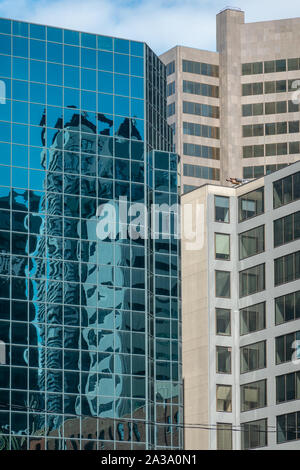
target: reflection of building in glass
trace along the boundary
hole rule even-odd
[[[10,113],[5,105],[0,105],[0,338],[6,345],[7,364],[0,366],[0,449],[107,449],[182,448],[181,422],[182,418],[179,329],[180,315],[178,276],[178,243],[177,239],[132,239],[98,240],[96,233],[98,219],[97,208],[112,202],[116,206],[120,196],[126,196],[128,203],[177,203],[177,155],[170,153],[172,146],[169,128],[166,123],[165,68],[148,47],[141,43],[90,35],[6,20],[0,20],[0,31],[8,45],[11,32],[17,43],[20,35],[26,57],[26,45],[31,37],[30,84],[30,102],[27,102],[27,62],[0,48],[3,79],[7,87]],[[18,83],[10,87],[11,69],[6,67],[7,60],[19,64],[13,77]],[[46,48],[48,60],[46,78],[44,71]],[[64,49],[64,66],[58,52]]]

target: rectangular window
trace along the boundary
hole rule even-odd
[[[207,179],[214,180],[219,180],[220,178],[220,170],[216,168],[214,168],[203,166],[198,165],[184,164],[183,167],[183,175],[186,176],[190,177]]]
[[[286,71],[286,59],[279,59],[281,60],[276,60],[275,63],[275,71],[277,72],[281,72]]]
[[[171,96],[171,95],[175,94],[175,81],[173,81],[167,84],[167,97]]]
[[[275,324],[277,325],[300,318],[300,290],[295,292],[282,296],[275,298]]]
[[[264,145],[253,145],[253,156],[256,157],[260,157],[264,156]]]
[[[188,80],[183,80],[183,92],[192,94],[206,96],[218,98],[219,96],[219,87],[215,85],[210,85],[197,82],[187,81]]]
[[[271,73],[275,72],[275,62],[274,60],[272,61],[265,61],[264,64],[264,73]]]
[[[216,391],[217,411],[220,412],[232,412],[232,386],[230,385],[217,385],[216,387]]]
[[[219,373],[230,374],[231,372],[231,348],[229,347],[217,346],[216,349],[216,372]]]
[[[215,271],[215,285],[216,297],[226,298],[230,298],[230,272],[226,271]]]
[[[260,157],[264,156],[264,145],[252,145],[250,146],[243,146],[243,158],[247,158]]]
[[[299,349],[296,342],[300,341],[300,330],[289,334],[280,336],[275,338],[276,363],[276,365],[283,363],[292,361],[292,360],[295,355],[295,359],[300,359]]]
[[[210,105],[206,105],[204,104],[185,101],[183,101],[183,113],[214,118],[219,118],[219,107]]]
[[[215,196],[215,221],[218,222],[222,222],[229,223],[229,197],[221,196]]]
[[[242,114],[244,117],[247,116],[252,116],[263,115],[264,113],[264,108],[263,103],[255,103],[253,104],[248,104],[242,105]]]
[[[275,144],[266,144],[266,156],[287,155],[285,154],[289,153],[287,151],[287,143],[277,143],[279,144],[273,143]]]
[[[299,133],[299,121],[289,121],[289,133]]]
[[[287,374],[281,375],[276,377],[276,403],[282,403],[287,401],[296,400],[300,399],[300,372],[294,372]]]
[[[183,60],[182,63],[182,68],[183,72],[185,72],[203,75],[217,77],[219,76],[219,68],[217,65],[209,64],[193,61],[187,60]]]
[[[255,266],[242,271],[239,274],[239,294],[240,298],[245,296],[254,294],[261,291],[265,290],[265,264],[261,264],[256,266]]]
[[[172,61],[166,65],[166,75],[168,76],[174,73],[175,71],[175,61]]]
[[[267,406],[267,380],[262,380],[260,381],[254,382],[242,385],[240,386],[241,394],[241,411],[243,412]]]
[[[216,160],[220,160],[220,148],[216,147],[211,147],[200,145],[187,143],[183,143],[183,154],[185,155],[204,158]]]
[[[267,81],[269,82],[264,82],[264,90],[265,94],[274,93],[276,92],[276,82],[274,81]]]
[[[263,73],[263,63],[261,62],[256,62],[252,63],[248,63],[242,64],[242,75],[260,74]]]
[[[276,93],[280,93],[285,92],[287,91],[287,87],[286,80],[278,80],[280,81],[276,81]]]
[[[275,209],[281,206],[289,203],[299,199],[300,197],[300,172],[295,173],[289,176],[276,181],[273,184],[273,206]]]
[[[300,251],[283,256],[274,260],[274,270],[275,286],[285,283],[291,282],[300,278]]]
[[[253,95],[263,94],[263,82],[257,82],[259,83],[242,84],[242,96],[246,96]]]
[[[260,215],[264,212],[264,188],[262,187],[239,197],[238,202],[239,200],[239,222],[246,220],[252,217]]]
[[[274,235],[274,247],[276,247],[289,242],[296,240],[300,238],[300,211],[289,215],[274,221],[273,231]]]
[[[241,260],[257,254],[263,252],[265,249],[265,244],[264,240],[265,236],[264,231],[264,225],[255,228],[239,234],[239,259]]]
[[[243,335],[258,331],[265,329],[266,325],[266,306],[265,302],[261,302],[263,303],[256,304],[249,307],[244,308],[240,310],[240,335]]]
[[[291,70],[299,70],[299,59],[297,58],[291,58],[293,59],[288,59],[288,68],[289,72]]]
[[[194,190],[199,188],[199,186],[188,185],[184,185],[184,193],[187,193]]]
[[[298,112],[299,110],[299,104],[297,103],[295,103],[291,100],[289,100],[288,103],[288,112]]]
[[[175,102],[168,104],[167,107],[167,117],[169,117],[175,114]]]
[[[254,421],[241,424],[242,428],[242,450],[251,449],[260,447],[264,447],[268,445],[268,440],[267,438],[268,434],[267,423],[267,419],[263,419]]]
[[[262,369],[266,367],[266,341],[262,341],[260,342],[254,343],[240,348],[240,369],[241,373],[245,373],[256,370]]]
[[[231,313],[229,309],[220,308],[216,308],[216,334],[219,335],[223,335],[230,336],[231,334]]]
[[[300,142],[290,142],[289,145],[289,153],[291,154],[295,154],[300,153]]]
[[[262,124],[252,124],[250,125],[244,125],[242,129],[243,129],[243,137],[264,136],[264,125]]]
[[[287,102],[285,101],[279,101],[277,102],[276,103],[276,113],[286,113],[287,111]]]
[[[215,258],[218,259],[225,260],[229,260],[230,258],[230,236],[229,234],[225,234],[215,233]]]
[[[278,93],[285,92],[287,87],[286,80],[282,80],[278,81],[272,81],[264,82],[264,86],[265,90],[264,89],[265,94],[272,93]]]
[[[215,139],[219,139],[220,137],[219,127],[218,127],[203,125],[195,123],[187,122],[183,122],[183,133],[186,135],[191,135],[201,137],[211,138]]]
[[[289,92],[294,91],[298,89],[297,80],[298,79],[292,79],[288,80],[288,90]]]
[[[277,416],[277,442],[278,444],[291,441],[298,440],[300,439],[300,412],[296,412],[287,414]]]
[[[274,102],[268,102],[270,103],[265,103],[265,114],[275,114],[276,112],[276,103]]]
[[[299,133],[299,121],[290,121],[288,122],[284,121],[283,122],[260,124],[251,124],[242,126],[242,134],[244,138],[258,136],[260,136],[267,135],[265,136],[274,135],[292,133]]]
[[[228,423],[217,423],[217,450],[232,450],[232,424]]]

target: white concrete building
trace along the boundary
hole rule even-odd
[[[192,204],[194,212],[198,204],[204,211],[202,238],[202,247],[192,251],[184,239],[182,245],[183,365],[185,408],[185,449],[248,449],[257,448],[280,449],[300,449],[300,364],[297,355],[297,343],[300,339],[300,161],[236,188],[207,184],[182,196],[182,205]],[[199,227],[199,222],[195,218],[193,228]]]

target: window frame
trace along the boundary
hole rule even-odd
[[[266,340],[261,340],[263,341],[259,341],[245,345],[240,347],[240,373],[241,375],[247,373],[259,370],[264,370],[267,366],[267,344]],[[263,354],[264,358],[264,362],[263,360],[264,366],[262,367],[257,367],[253,369],[250,369],[248,365],[247,370],[243,371],[242,368],[243,363],[242,358],[243,351],[245,348],[249,348],[252,346],[260,344],[264,344],[264,352]],[[249,350],[248,352],[248,364],[249,362]],[[259,361],[259,357],[257,361],[258,363]]]
[[[231,224],[230,223],[230,197],[228,196],[219,195],[215,194],[214,197],[214,222],[221,223]],[[216,200],[217,196],[219,198],[223,198],[228,200],[228,221],[221,220],[217,220],[216,215]],[[220,207],[222,206],[217,206]]]
[[[244,336],[248,334],[254,333],[260,331],[264,331],[262,330],[266,329],[266,301],[263,301],[253,305],[242,308],[239,310],[240,316],[239,314],[240,329],[240,333],[239,331],[240,336]],[[242,318],[243,311],[247,311],[248,310],[247,314],[248,314],[247,320],[247,324],[249,324],[249,310],[254,307],[258,306],[259,305],[264,305],[263,311],[264,309],[263,316],[264,314],[263,323],[263,328],[252,330],[245,333],[242,333],[241,327],[242,327]],[[257,322],[257,316],[258,314],[256,310],[256,312],[256,324]]]
[[[247,220],[249,220],[264,214],[265,210],[265,195],[264,186],[260,186],[262,187],[257,188],[254,190],[248,192],[238,197],[238,223],[241,223]],[[244,218],[241,217],[242,205],[242,201],[244,200],[248,201],[248,198],[244,199],[246,197],[257,191],[261,191],[262,195],[262,212],[256,213],[254,215]]]
[[[265,225],[263,224],[259,226],[258,226],[240,233],[238,234],[239,256],[239,261],[247,259],[257,255],[261,253],[265,252]],[[241,258],[241,238],[239,238],[243,235],[252,231],[260,229],[262,226],[263,228],[263,249],[245,257]]]
[[[243,384],[240,385],[240,405],[241,413],[247,412],[249,411],[256,410],[264,408],[268,406],[267,401],[267,378],[255,381]],[[251,408],[245,409],[245,404],[243,407],[244,399],[244,388],[251,386],[251,385],[260,384],[260,383],[264,383],[264,388],[263,392],[264,392],[263,402],[264,404],[260,406],[258,406]]]
[[[230,261],[231,259],[231,239],[230,234],[218,232],[215,232],[214,234],[215,252],[215,260],[222,261]],[[229,253],[228,258],[223,258],[217,257],[217,235],[219,235],[226,236],[229,240]]]
[[[228,346],[216,345],[216,350],[215,348],[216,354],[216,374],[228,375],[232,374],[232,347]],[[229,360],[230,365],[229,370],[228,372],[220,371],[218,367],[219,363],[218,356],[218,349],[221,350],[221,349],[225,350],[226,349],[229,354],[230,362]]]
[[[262,292],[266,289],[265,263],[260,263],[260,264],[253,266],[252,266],[241,271],[239,271],[239,298],[243,298],[257,293]],[[243,282],[242,275],[247,271],[254,270],[254,268],[260,268],[258,267],[263,266],[263,287],[264,288],[253,291],[249,291],[249,287],[248,289],[249,284],[248,277],[247,278],[247,286],[246,293],[243,293]],[[259,284],[258,281],[258,276],[256,272],[257,279],[256,282],[256,286],[257,288]]]
[[[217,337],[218,336],[231,337],[231,309],[227,309],[222,307],[216,307],[215,310],[215,323],[216,327],[215,328]],[[222,333],[218,332],[218,328],[217,327],[218,323],[217,318],[218,313],[217,310],[223,310],[227,312],[229,312],[229,333]]]
[[[217,412],[228,413],[232,413],[232,385],[228,384],[218,384],[220,383],[216,384],[216,410]],[[225,410],[218,409],[218,401],[221,399],[218,399],[218,391],[220,387],[228,388],[229,390],[230,400],[228,400],[230,404],[229,403],[229,408],[231,409]]]
[[[215,296],[218,298],[226,299],[230,299],[231,297],[231,271],[216,269],[215,272]],[[229,295],[227,296],[221,296],[217,295],[217,272],[225,273],[229,274]]]
[[[242,431],[241,442],[241,446],[242,450],[245,450],[259,448],[267,447],[268,445],[268,419],[266,418],[262,418],[262,419],[244,422],[245,423],[241,423]],[[251,431],[251,426],[256,424],[254,423],[261,423],[263,422],[264,423],[265,431],[263,431],[259,430],[258,433],[260,433],[264,432],[265,434],[265,443],[262,445],[245,447],[245,434],[243,433],[247,432],[242,428],[248,424],[249,428],[248,432],[250,436],[249,438],[249,444],[251,440],[251,435],[250,435]]]

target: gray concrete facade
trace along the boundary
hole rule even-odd
[[[213,52],[180,46],[174,47],[160,56],[165,65],[174,61],[174,72],[168,76],[168,83],[175,82],[175,92],[168,97],[168,104],[175,103],[175,113],[168,117],[168,121],[175,129],[175,139],[176,151],[182,156],[182,193],[208,183],[227,185],[226,178],[235,177],[250,179],[267,174],[285,165],[299,160],[300,151],[299,142],[299,130],[290,131],[289,122],[299,122],[299,108],[289,108],[289,103],[293,98],[293,90],[288,82],[300,79],[300,67],[291,66],[288,61],[299,57],[300,18],[252,23],[245,23],[245,15],[243,11],[228,8],[217,15],[217,51]],[[220,135],[218,139],[186,134],[183,130],[183,122],[187,122],[218,127]],[[204,84],[219,86],[219,98],[183,92],[183,80]],[[187,101],[219,107],[219,118],[215,118],[183,112],[183,101]],[[219,69],[218,77],[183,71],[182,60],[218,65]],[[184,143],[220,148],[220,160],[199,156],[192,156],[184,152]],[[210,170],[186,174],[183,167],[185,164],[221,170],[216,175]],[[262,91],[256,94],[243,94],[243,85],[261,83]],[[263,135],[242,136],[248,132],[242,126],[259,125],[263,130]],[[250,73],[243,73],[243,65],[261,62],[261,70],[254,70]],[[282,70],[279,62],[273,71],[268,69],[268,61],[286,61],[286,68]],[[243,105],[258,105],[263,110],[250,115]],[[270,82],[277,82],[278,89],[270,91]],[[286,88],[281,90],[279,82],[286,81]],[[276,131],[267,129],[269,123],[275,125]],[[276,108],[273,112],[269,110],[273,103]],[[283,123],[287,123],[287,130],[282,129]],[[281,129],[277,131],[277,123],[282,124]],[[290,146],[295,142],[296,150]],[[254,146],[258,150],[254,157]],[[280,104],[286,111],[279,110]],[[277,144],[275,149],[270,144]],[[253,155],[248,155],[252,148]]]

